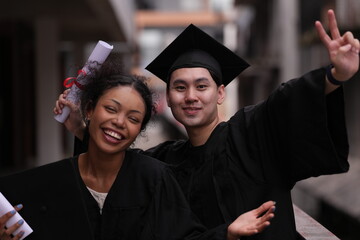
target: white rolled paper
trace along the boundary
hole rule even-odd
[[[13,210],[14,210],[14,208],[8,201],[0,191],[0,217],[9,212]],[[24,219],[24,223],[17,229],[13,232],[13,235],[15,235],[19,233],[20,231],[24,231],[24,235],[20,238],[20,240],[24,239],[24,238],[33,232],[33,231],[30,226],[26,223]],[[20,220],[23,219],[17,211],[6,223],[6,227],[9,228]]]
[[[77,78],[76,81],[82,85],[86,85],[86,74],[88,74],[90,68],[95,68],[100,67],[100,66],[106,59],[109,55],[113,48],[113,46],[103,41],[99,40],[97,44],[88,59],[85,65],[80,72],[80,73]],[[73,84],[71,87],[66,99],[76,104],[79,100],[79,93],[81,90],[75,85],[77,84]],[[56,115],[54,117],[58,122],[63,123],[68,117],[71,111],[69,107],[65,106],[62,110],[62,114]]]

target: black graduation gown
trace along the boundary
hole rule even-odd
[[[22,172],[0,178],[0,190],[12,205],[21,203],[25,206],[19,213],[34,231],[25,240],[39,240],[52,239],[56,240],[65,239],[93,239],[93,237],[79,187],[76,174],[72,165],[71,161],[67,159]]]
[[[238,215],[255,208],[264,202],[270,200],[276,201],[276,215],[271,224],[264,232],[245,239],[262,239],[291,240],[297,238],[290,192],[295,183],[300,180],[319,175],[346,172],[349,167],[347,160],[348,150],[348,142],[345,124],[342,87],[325,97],[324,92],[325,69],[319,69],[283,84],[265,101],[257,105],[244,108],[237,112],[229,121],[219,124],[213,132],[205,145],[198,147],[192,147],[189,141],[169,141],[147,151],[146,153],[173,166],[173,171],[193,211],[206,227],[210,228],[226,222],[232,222]]]
[[[117,177],[106,198],[101,215],[97,203],[86,187],[80,176],[77,164],[77,157],[63,160],[10,176],[0,178],[0,190],[12,204],[22,203],[25,207],[19,212],[22,216],[35,231],[26,238],[29,240],[56,239],[94,239],[98,240],[133,239],[223,239],[225,232],[218,233],[202,234],[205,230],[191,211],[171,171],[161,162],[133,151],[127,151],[126,157]]]

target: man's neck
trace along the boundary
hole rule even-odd
[[[217,118],[217,120],[208,125],[200,127],[188,128],[186,128],[187,133],[189,138],[190,143],[194,146],[200,146],[205,144],[209,138],[213,131],[220,122],[221,122],[219,118]]]

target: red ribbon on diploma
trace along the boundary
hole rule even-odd
[[[78,78],[76,77],[68,77],[70,78],[66,78],[63,83],[64,87],[69,88],[73,86],[74,83],[78,88],[82,90],[84,89],[84,85],[80,84],[76,79]],[[85,76],[86,74],[86,72],[82,69],[78,71],[78,75],[80,75],[81,74]]]

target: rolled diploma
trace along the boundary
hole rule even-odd
[[[89,72],[89,68],[92,67],[100,67],[99,64],[102,64],[106,59],[110,53],[113,48],[113,46],[105,42],[100,40],[95,47],[93,51],[89,57],[87,62],[84,67],[83,67],[81,72],[85,72],[87,74]],[[68,94],[66,99],[76,104],[79,100],[80,92],[81,90],[74,84],[73,84]],[[63,123],[65,122],[69,115],[71,110],[69,107],[65,106],[62,110],[62,113],[54,116],[54,117],[58,122]],[[76,80],[77,81],[81,84],[84,85],[86,84],[86,75],[84,77],[84,74],[80,73]]]
[[[3,195],[0,191],[0,217],[7,213],[13,210],[14,210],[14,208]],[[13,232],[13,235],[15,235],[19,233],[20,231],[24,231],[24,235],[20,238],[20,240],[24,239],[24,238],[33,232],[33,231],[29,225],[24,221],[24,223],[17,229]],[[18,212],[16,212],[15,215],[14,215],[7,221],[6,226],[8,228],[15,224],[17,222],[22,219],[22,218]]]

